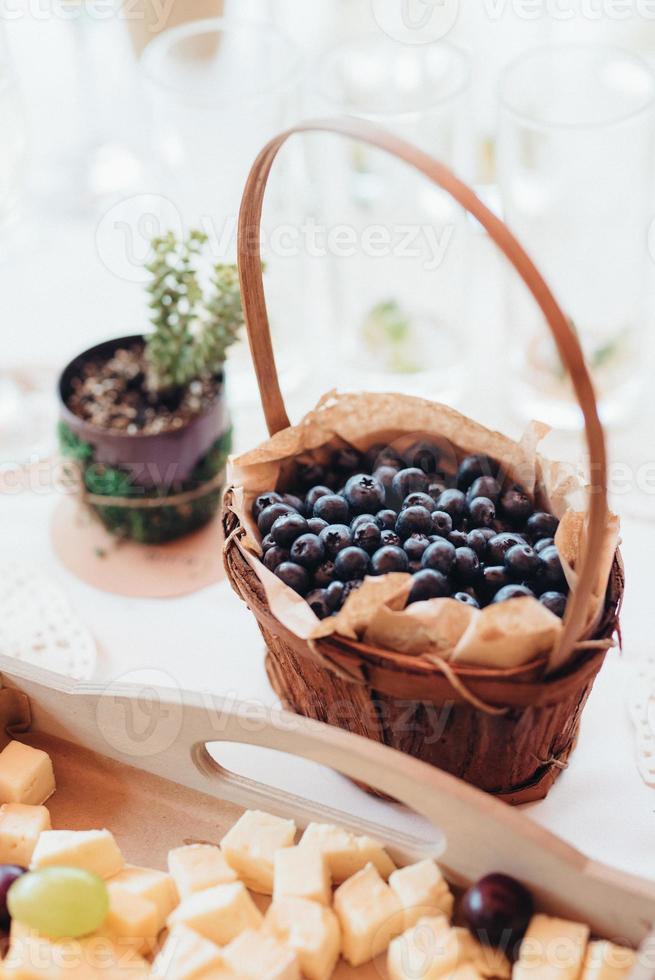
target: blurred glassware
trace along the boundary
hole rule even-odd
[[[526,53],[506,69],[501,79],[498,149],[499,178],[505,220],[528,250],[572,320],[579,335],[599,394],[601,415],[606,424],[626,419],[637,404],[647,372],[649,346],[647,290],[655,252],[655,232],[649,226],[653,219],[653,139],[655,132],[655,76],[641,59],[614,47],[577,45],[550,45]],[[557,353],[530,298],[511,279],[507,287],[510,354],[516,366],[507,389],[513,409],[525,417],[538,418],[562,428],[578,427],[580,416]]]
[[[4,24],[0,21],[0,132],[2,136],[0,143],[0,260],[6,258],[11,247],[10,238],[19,217],[27,148],[27,126],[17,82],[10,58],[4,30]]]
[[[140,55],[149,42],[157,35],[167,30],[192,21],[222,16],[224,11],[224,0],[172,0],[164,5],[160,0],[133,0],[125,12],[125,16],[135,54]]]
[[[452,401],[458,398],[463,378],[465,344],[462,338],[467,313],[465,281],[468,269],[469,222],[448,195],[387,154],[352,141],[323,135],[312,138],[314,165],[320,179],[316,207],[322,223],[331,281],[332,330],[336,332],[339,383],[367,388],[406,391]],[[371,122],[411,141],[465,177],[470,175],[470,138],[468,108],[469,63],[465,55],[443,42],[412,46],[396,42],[379,31],[328,50],[318,64],[315,82],[315,110],[322,115],[340,115]]]

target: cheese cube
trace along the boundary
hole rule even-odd
[[[619,946],[607,941],[594,941],[589,944],[582,974],[582,980],[620,980],[628,974],[634,966],[636,961],[636,955],[635,951],[625,947]]]
[[[48,753],[16,741],[11,741],[0,754],[0,803],[22,803],[32,805],[42,805],[54,792],[56,787],[52,763]]]
[[[100,931],[104,935],[117,940],[131,940],[135,949],[140,952],[152,950],[159,931],[159,914],[155,903],[116,884],[109,883],[107,887],[109,898],[109,911]]]
[[[457,927],[452,929],[453,938],[459,949],[459,964],[470,963],[482,977],[500,980],[509,980],[512,970],[511,965],[506,955],[501,949],[481,944],[466,928]]]
[[[238,880],[237,874],[230,866],[218,846],[206,844],[193,844],[170,850],[168,856],[168,867],[180,898],[184,899],[193,893],[220,884],[232,883]]]
[[[150,976],[150,965],[138,954],[121,943],[115,943],[105,936],[94,935],[77,940],[66,939],[53,941],[29,932],[12,941],[11,945],[3,964],[7,980],[121,980],[127,978],[142,980]]]
[[[305,899],[293,898],[285,898],[274,901],[267,911],[264,921],[264,931],[273,935],[297,954],[302,975],[309,980],[329,980],[339,959],[341,944],[340,928],[337,917],[332,910]]]
[[[395,871],[389,876],[389,884],[396,895],[404,911],[404,928],[408,929],[421,918],[442,914],[450,919],[452,915],[454,900],[437,864],[433,860],[428,859]]]
[[[152,969],[152,977],[164,980],[199,980],[209,974],[213,979],[223,967],[223,960],[220,948],[185,925],[179,924],[169,934],[164,945],[154,961]]]
[[[353,966],[358,966],[372,959],[387,948],[391,939],[403,930],[403,913],[398,899],[390,887],[386,884],[372,863],[339,886],[334,895],[334,908],[340,923],[342,934],[342,952],[346,960]]]
[[[388,949],[387,966],[390,980],[436,980],[441,977],[450,977],[456,969],[460,956],[458,945],[449,926],[448,919],[444,916],[423,918],[392,941]]]
[[[163,929],[169,915],[179,902],[172,878],[167,874],[157,870],[130,865],[126,865],[119,873],[111,878],[108,883],[111,887],[115,885],[142,898],[147,899],[155,905],[157,912],[157,932]]]
[[[287,820],[259,811],[246,811],[221,841],[221,849],[228,863],[251,890],[271,896],[273,890],[274,858],[275,852],[279,849],[292,846],[295,840],[296,826],[292,820]]]
[[[273,895],[274,901],[287,897],[304,898],[325,905],[330,905],[332,900],[331,880],[325,856],[318,850],[307,847],[303,848],[294,847],[277,850],[274,859],[274,882]]]
[[[242,882],[236,882],[231,884],[219,885],[201,892],[196,892],[185,899],[171,914],[168,919],[169,929],[181,923],[185,924],[206,938],[220,945],[227,944],[247,928],[258,929],[262,922],[262,916]]]
[[[15,864],[28,868],[39,836],[42,831],[50,829],[51,825],[49,812],[45,806],[39,806],[16,803],[5,803],[0,808],[0,864]]]
[[[396,867],[381,844],[368,836],[358,836],[344,829],[329,824],[310,823],[303,834],[299,846],[309,846],[320,849],[326,857],[333,882],[340,884],[364,868],[370,863],[376,867],[381,876],[386,880]]]
[[[300,970],[297,956],[293,951],[268,934],[251,930],[246,930],[223,950],[223,958],[225,962],[241,980],[300,980]]]
[[[104,878],[109,878],[117,874],[123,867],[125,862],[113,836],[110,831],[104,829],[83,831],[44,831],[40,836],[32,856],[31,869],[60,865],[81,868],[95,873]]]
[[[533,916],[520,947],[519,960],[514,966],[513,975],[518,980],[528,980],[538,974],[540,980],[577,980],[582,970],[590,930],[587,925],[538,914]]]

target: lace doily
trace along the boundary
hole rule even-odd
[[[4,655],[80,680],[90,679],[94,671],[96,656],[96,646],[92,635],[77,618],[63,593],[35,567],[16,561],[0,561],[0,652]]]
[[[647,785],[655,787],[655,654],[644,658],[635,671],[635,677],[629,694],[629,710],[636,729],[636,742],[637,764],[641,777]]]

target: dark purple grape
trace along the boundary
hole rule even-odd
[[[322,519],[329,525],[336,524],[348,524],[350,517],[350,513],[348,504],[344,498],[335,494],[321,495],[313,506],[313,516]]]
[[[403,548],[409,560],[412,561],[420,562],[424,552],[430,544],[430,540],[426,535],[420,534],[412,534],[404,541]]]
[[[457,486],[461,491],[466,491],[477,478],[484,476],[491,476],[497,478],[500,470],[499,464],[489,456],[481,454],[475,454],[465,457],[462,461],[459,466],[457,474]]]
[[[306,519],[296,512],[291,512],[278,517],[273,524],[270,532],[271,536],[277,545],[285,548],[289,548],[295,539],[301,535],[308,533],[309,529]]]
[[[455,580],[461,585],[467,586],[475,584],[480,578],[482,573],[479,558],[476,552],[472,549],[468,547],[461,547],[456,549],[455,555],[454,576]]]
[[[276,545],[269,531],[269,534],[265,535],[262,540],[262,548],[265,553]]]
[[[325,555],[324,546],[319,536],[308,533],[300,536],[293,543],[290,550],[290,556],[292,561],[302,566],[311,570],[315,568],[323,562]]]
[[[306,595],[310,588],[310,577],[306,569],[300,565],[290,561],[286,561],[277,566],[275,570],[275,575],[281,579],[284,583],[302,596]]]
[[[373,554],[381,546],[381,531],[377,524],[373,521],[367,521],[358,523],[353,533],[352,537],[354,545],[364,550],[369,554]]]
[[[381,483],[372,476],[364,474],[356,474],[347,481],[344,492],[345,498],[353,514],[364,514],[369,513],[376,514],[385,504],[385,490]]]
[[[395,526],[397,518],[397,512],[388,508],[383,510],[379,511],[375,517],[375,521],[380,529],[381,530],[395,530]]]
[[[286,504],[280,502],[276,502],[263,509],[260,513],[257,521],[259,530],[262,535],[266,535],[270,532],[273,525],[278,518],[286,514],[293,514],[299,517],[293,509]]]
[[[345,582],[358,579],[361,580],[369,572],[370,559],[368,553],[362,549],[355,546],[349,546],[339,552],[335,559],[335,576],[339,579]]]
[[[499,509],[502,515],[507,519],[515,526],[523,526],[532,513],[533,509],[531,500],[524,488],[519,485],[513,485],[504,490],[499,502]]]
[[[326,618],[331,614],[331,610],[327,600],[327,594],[325,588],[318,588],[313,590],[306,596],[306,600],[315,614],[320,619]]]
[[[398,471],[397,468],[390,466],[379,466],[373,473],[374,478],[384,487],[385,491],[390,491],[393,479]]]
[[[509,532],[503,532],[493,536],[487,541],[486,562],[490,565],[500,565],[504,563],[506,553],[512,547],[526,543],[525,539],[521,536],[515,533]]]
[[[470,501],[478,497],[485,497],[496,503],[501,492],[501,488],[495,478],[490,476],[482,476],[475,479],[467,491],[467,500]]]
[[[460,908],[461,913],[469,930],[476,939],[485,945],[501,948],[508,952],[524,934],[533,914],[533,900],[531,894],[521,883],[506,875],[497,872],[486,876],[470,888],[463,896]]]
[[[562,618],[566,609],[567,597],[560,592],[554,591],[548,591],[541,594],[539,601],[550,611],[559,617]]]
[[[312,514],[314,506],[318,499],[323,496],[333,495],[333,490],[324,485],[316,485],[307,491],[305,498],[305,506],[308,514]]]
[[[352,533],[348,526],[340,524],[331,525],[321,531],[319,536],[324,548],[327,558],[334,558],[344,548],[352,544]]]
[[[435,504],[433,498],[428,494],[420,491],[416,491],[409,494],[402,503],[402,510],[414,506],[422,506],[430,512],[435,511]]]
[[[535,552],[539,553],[546,548],[554,545],[554,538],[543,538],[535,542],[534,546]]]
[[[446,575],[437,570],[428,568],[424,568],[414,574],[412,582],[412,587],[408,599],[408,604],[419,601],[424,601],[433,598],[448,597],[451,591],[450,583]]]
[[[515,545],[508,550],[505,556],[505,565],[509,573],[513,578],[521,580],[528,579],[536,575],[541,567],[541,561],[540,557],[530,545],[524,544]]]
[[[328,560],[322,562],[316,569],[314,573],[314,582],[317,588],[325,588],[334,580],[334,565],[333,561],[328,559]]]
[[[435,510],[431,516],[431,529],[432,533],[445,537],[449,536],[453,529],[453,520],[450,514],[442,510]]]
[[[402,548],[395,546],[385,546],[378,549],[373,556],[371,560],[371,570],[374,575],[380,575],[392,572],[407,572],[409,567],[409,563],[407,555]]]
[[[423,568],[435,570],[445,575],[450,573],[455,563],[456,551],[455,546],[445,539],[441,539],[431,544],[430,544],[423,554],[421,561]]]
[[[535,597],[534,592],[528,587],[524,585],[512,583],[504,586],[496,593],[493,599],[493,603],[498,603],[506,601],[510,599],[522,597]]]
[[[420,469],[415,467],[403,468],[394,476],[391,486],[391,493],[394,499],[398,502],[403,501],[410,493],[417,492],[424,492],[427,488],[429,482],[427,475]]]
[[[361,469],[363,462],[363,455],[352,446],[347,446],[337,450],[332,454],[331,461],[331,465],[334,470],[341,474],[346,475],[352,474],[355,470]]]
[[[541,585],[547,587],[546,591],[567,589],[567,585],[558,550],[555,546],[551,546],[542,550],[539,555],[541,566],[539,572],[539,580]]]
[[[456,548],[461,547],[468,547],[468,536],[466,532],[459,530],[452,530],[447,538]],[[440,535],[434,535],[435,539]]]
[[[526,530],[528,534],[533,541],[537,541],[541,539],[550,537],[554,538],[559,522],[555,516],[549,513],[541,511],[537,511],[528,518],[526,526]]]
[[[298,496],[288,493],[282,493],[282,502],[291,507],[302,515],[304,511],[304,503]]]
[[[381,531],[381,545],[388,545],[401,546],[402,543],[400,537],[396,534],[395,530],[387,529]]]
[[[0,928],[9,929],[11,917],[7,907],[7,894],[12,884],[28,870],[24,867],[11,864],[0,865]]]
[[[326,588],[326,597],[329,608],[333,611],[338,610],[341,606],[344,595],[344,583],[338,580],[333,580]]]
[[[470,502],[469,507],[469,515],[472,525],[476,527],[490,527],[495,517],[495,505],[490,499],[483,497],[477,497]]]
[[[471,606],[475,608],[479,609],[480,607],[479,603],[475,597],[466,592],[459,591],[453,594],[453,598],[458,601]]]
[[[465,496],[460,490],[454,489],[446,489],[441,495],[437,502],[438,511],[444,511],[450,515],[454,525],[458,524],[464,516],[466,509],[466,500]]]
[[[426,534],[432,530],[431,514],[424,506],[411,506],[401,511],[397,519],[395,528],[396,532],[403,540],[415,533]]]
[[[271,571],[274,571],[283,562],[289,561],[290,555],[288,550],[277,545],[275,545],[265,553],[263,560],[264,565]]]
[[[252,513],[255,521],[258,521],[261,512],[269,506],[275,503],[283,503],[282,495],[279,492],[271,491],[258,495],[252,506]]]
[[[319,535],[324,528],[328,526],[328,522],[320,518],[312,517],[307,520],[308,532]]]

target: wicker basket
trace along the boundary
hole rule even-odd
[[[524,280],[542,310],[570,375],[584,418],[592,473],[585,552],[580,563],[578,584],[570,596],[560,644],[545,677],[543,660],[508,670],[437,664],[333,635],[310,645],[290,632],[271,613],[260,581],[238,546],[240,523],[230,507],[231,491],[226,492],[223,517],[226,540],[225,565],[231,584],[256,616],[267,647],[267,671],[273,687],[288,709],[378,740],[431,763],[513,804],[543,799],[564,767],[575,745],[582,711],[616,629],[624,585],[622,562],[617,552],[608,587],[604,614],[591,636],[583,634],[586,614],[594,583],[595,563],[607,519],[605,443],[590,379],[576,335],[533,263],[503,223],[486,208],[469,187],[425,153],[391,135],[357,122],[331,120],[305,124],[272,139],[255,161],[245,189],[240,211],[238,255],[245,315],[252,354],[269,432],[273,434],[290,426],[279,387],[266,311],[259,250],[252,231],[259,227],[266,184],[273,161],[282,145],[293,132],[326,130],[361,139],[406,161],[448,192],[481,223]]]

